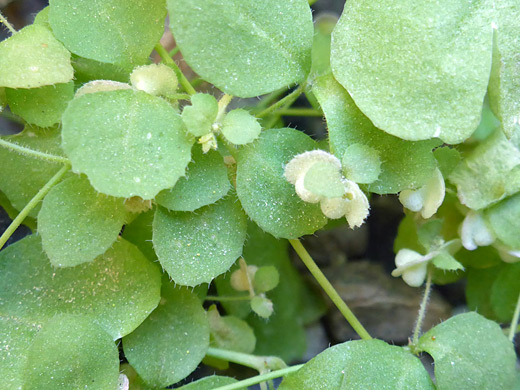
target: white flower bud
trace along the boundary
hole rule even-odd
[[[321,150],[314,150],[312,151],[305,152],[296,156],[286,165],[284,173],[285,178],[292,184],[295,184],[299,177],[303,178],[312,165],[317,162],[327,162],[334,165],[341,171],[341,164],[340,160],[331,154]]]
[[[445,183],[441,171],[437,168],[436,168],[433,175],[422,187],[417,190],[402,190],[398,198],[404,207],[416,212],[420,211],[423,218],[427,219],[434,215],[444,200],[445,194]]]
[[[469,211],[464,220],[461,227],[461,235],[462,245],[468,250],[475,250],[479,246],[484,246],[491,245],[496,239],[494,232],[489,227],[482,215],[474,211]]]
[[[403,280],[409,285],[413,287],[418,287],[422,285],[426,277],[427,271],[427,264],[432,257],[427,255],[425,256],[415,251],[408,249],[400,249],[396,256],[395,261],[397,268],[391,274],[395,277],[402,276]]]

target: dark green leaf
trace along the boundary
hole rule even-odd
[[[503,322],[507,322],[511,321],[518,300],[520,295],[520,263],[516,263],[514,264],[507,264],[502,267],[493,284],[491,290],[490,300],[493,310],[496,315],[498,320]]]
[[[495,234],[500,240],[512,249],[516,250],[520,250],[520,193],[513,196],[486,210],[486,215]]]
[[[465,292],[468,308],[475,311],[484,316],[490,319],[496,319],[496,318],[491,301],[491,289],[502,268],[503,263],[493,267],[482,269],[468,268],[467,275],[466,291]]]

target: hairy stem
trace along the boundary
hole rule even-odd
[[[249,386],[257,384],[265,381],[284,376],[288,374],[299,370],[304,365],[301,364],[263,374],[237,382],[233,384],[222,386],[212,390],[230,390],[243,389]]]
[[[155,46],[155,50],[159,55],[164,63],[174,70],[178,79],[186,92],[191,95],[196,93],[196,91],[175,62],[170,56],[164,47],[159,43]]]
[[[292,104],[299,96],[303,91],[305,86],[306,85],[302,84],[289,94],[275,103],[265,109],[258,114],[257,113],[257,117],[261,118],[266,116],[271,113],[272,113],[281,108],[286,108]]]
[[[0,11],[0,23],[4,24],[8,29],[11,33],[13,35],[17,33],[16,29],[12,26],[2,14]]]
[[[322,117],[323,113],[319,110],[318,110],[311,108],[289,108],[285,109],[281,109],[276,113],[282,116],[294,116],[315,117]]]
[[[70,168],[70,164],[66,164],[49,180],[29,202],[12,222],[0,237],[0,250],[4,246],[7,241],[24,220],[28,215],[44,197],[49,191],[64,175]]]
[[[509,339],[512,343],[513,341],[516,333],[520,315],[520,293],[519,295],[511,324],[509,335]]]
[[[239,352],[210,347],[205,355],[215,358],[238,364],[255,369],[261,374],[276,369],[285,368],[286,366],[285,362],[280,358],[272,356],[259,356],[247,354]]]
[[[288,240],[299,256],[316,280],[343,315],[350,325],[363,340],[370,340],[372,338],[354,314],[340,296],[316,264],[299,240],[294,240]]]
[[[46,160],[57,163],[66,164],[70,163],[67,158],[42,152],[38,151],[12,143],[0,138],[0,146],[7,148],[24,155],[37,158],[39,159]]]
[[[412,342],[412,346],[417,347],[419,340],[419,334],[421,330],[425,315],[427,306],[431,292],[432,282],[432,274],[431,270],[428,270],[426,284],[422,301],[420,307],[413,336]]]

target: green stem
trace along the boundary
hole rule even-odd
[[[281,88],[281,89],[274,91],[262,98],[255,108],[256,110],[260,111],[268,106],[273,102],[276,100],[286,92],[286,88]]]
[[[285,368],[286,366],[285,362],[280,358],[272,356],[259,356],[247,354],[239,352],[209,347],[205,355],[215,358],[238,364],[255,369],[260,373],[264,373],[273,369]]]
[[[305,85],[302,84],[292,92],[265,109],[258,114],[257,113],[257,117],[261,118],[281,108],[286,108],[292,104],[304,90]]]
[[[168,54],[170,58],[176,55],[180,50],[181,49],[177,46],[173,48]]]
[[[70,163],[67,158],[42,152],[38,151],[12,143],[0,138],[0,146],[10,149],[21,154],[40,159],[46,160],[57,163],[66,164]]]
[[[519,295],[511,324],[509,335],[509,339],[512,343],[513,342],[517,328],[518,322],[519,322],[520,312],[520,293]]]
[[[0,15],[0,23],[4,24],[8,29],[11,33],[13,35],[17,33],[16,29],[12,26],[2,14],[1,12]]]
[[[323,113],[319,110],[314,109],[310,108],[288,108],[286,109],[281,109],[276,113],[282,116],[294,116],[315,117],[322,117]]]
[[[419,340],[419,336],[425,316],[427,306],[431,292],[432,282],[432,273],[429,268],[427,272],[427,277],[426,284],[422,301],[420,307],[416,324],[414,331],[412,342],[412,345],[415,349],[417,347]]]
[[[7,241],[28,215],[30,213],[49,191],[63,176],[70,168],[70,164],[66,164],[49,180],[29,202],[21,211],[4,232],[0,237],[0,250],[4,246]]]
[[[246,301],[251,300],[251,298],[248,294],[247,296],[221,296],[223,297],[217,296],[206,296],[204,300],[207,301],[227,302],[230,301]]]
[[[213,389],[214,390],[234,390],[247,388],[249,386],[257,384],[265,381],[284,376],[288,374],[299,370],[304,365],[301,364],[274,371],[243,380],[232,384],[223,386]]]
[[[343,315],[350,325],[363,340],[370,340],[372,338],[354,314],[340,296],[316,264],[312,258],[303,246],[299,240],[288,240],[294,249],[316,280]]]
[[[156,52],[157,52],[165,64],[172,68],[176,74],[176,75],[180,82],[183,87],[188,94],[192,95],[196,93],[196,91],[182,72],[178,66],[169,55],[165,48],[159,43],[155,47]]]

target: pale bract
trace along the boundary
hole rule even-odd
[[[409,285],[413,287],[418,287],[422,285],[426,277],[427,271],[427,266],[429,261],[432,257],[428,255],[425,256],[415,251],[406,248],[399,250],[395,258],[396,268],[391,275],[395,277],[402,276],[403,280]]]
[[[399,199],[403,206],[412,211],[416,212],[420,211],[423,218],[427,219],[433,216],[437,211],[444,199],[445,195],[445,186],[444,179],[440,170],[436,168],[432,176],[423,186],[416,190],[403,190],[399,195]]]
[[[355,182],[347,179],[341,174],[341,164],[340,160],[331,154],[321,150],[315,150],[302,153],[296,156],[286,165],[284,175],[288,182],[295,185],[296,192],[301,199],[310,203],[319,203],[323,214],[329,218],[333,219],[337,219],[345,216],[351,228],[358,227],[362,225],[369,213],[369,204],[366,196]],[[327,166],[332,174],[328,176],[326,180],[310,182],[308,175],[317,164]],[[327,190],[338,185],[342,186],[342,196],[327,195]]]
[[[496,237],[494,233],[480,213],[470,210],[462,223],[460,237],[461,235],[462,244],[466,250],[475,250],[477,247],[490,245],[495,241]]]

